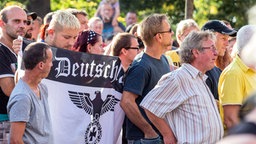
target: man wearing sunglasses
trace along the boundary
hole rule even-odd
[[[35,19],[36,21],[37,15],[35,12],[28,12],[28,10],[24,9],[26,11],[27,15],[27,20],[28,18],[27,25],[27,29],[26,33],[24,37],[28,39],[32,39],[32,34],[34,22]]]
[[[0,39],[0,143],[7,143],[7,136],[9,132],[9,127],[10,123],[7,121],[10,119],[8,119],[6,107],[8,102],[9,97],[14,87],[14,74],[16,70],[17,60],[17,56],[14,49],[12,48],[14,39],[17,39],[18,36],[24,36],[26,31],[27,17],[26,12],[21,8],[17,6],[10,6],[6,7],[0,11],[0,28],[1,32]]]
[[[161,76],[169,72],[170,70],[169,64],[166,57],[162,54],[172,45],[172,37],[173,33],[170,26],[167,16],[163,14],[152,14],[143,20],[139,26],[139,32],[138,34],[141,38],[145,46],[145,52],[142,52],[135,57],[135,59],[128,70],[127,75],[125,78],[123,93],[121,101],[121,106],[126,114],[126,136],[129,144],[145,143],[148,144],[157,144],[162,142],[160,133],[153,125],[149,120],[144,111],[139,105],[146,95],[157,83]]]

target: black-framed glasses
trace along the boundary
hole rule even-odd
[[[153,35],[155,36],[159,33],[172,33],[172,29],[171,28],[167,31],[162,31],[158,32],[155,34]]]
[[[140,50],[139,47],[126,47],[124,48],[128,50],[129,49],[136,49],[138,52]]]
[[[214,52],[215,51],[217,51],[216,47],[213,45],[212,46],[206,47],[200,47],[203,49],[209,49]]]

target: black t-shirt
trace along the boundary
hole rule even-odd
[[[150,56],[145,53],[140,53],[140,54],[136,56],[130,68],[128,69],[124,84],[124,91],[127,91],[135,94],[139,96],[136,100],[136,103],[142,115],[158,134],[161,136],[160,132],[158,131],[150,121],[146,115],[145,111],[139,105],[143,98],[147,95],[149,91],[153,89],[159,80],[162,76],[170,71],[169,63],[168,63],[167,59],[163,54],[160,59],[156,59]],[[125,119],[126,125],[126,138],[129,140],[136,140],[144,138],[144,133],[134,124],[127,118]]]
[[[208,77],[206,81],[206,83],[208,86],[213,95],[216,100],[219,100],[218,90],[218,86],[219,78],[221,74],[222,70],[215,66],[214,68],[206,72],[206,74]]]
[[[0,44],[0,78],[13,77],[14,77],[15,72],[17,68],[17,57],[15,53],[10,49],[6,46],[1,43]],[[7,106],[8,101],[9,97],[4,94],[2,89],[0,86],[0,114],[7,114],[6,106]]]

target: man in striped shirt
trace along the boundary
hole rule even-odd
[[[223,135],[223,128],[216,104],[213,96],[205,82],[206,78],[205,72],[213,68],[215,60],[217,57],[217,53],[215,45],[215,36],[211,33],[206,31],[204,32],[192,32],[187,36],[182,44],[180,53],[182,65],[180,68],[163,76],[153,90],[148,93],[141,103],[140,106],[144,108],[148,117],[161,133],[165,143],[188,143],[199,144],[206,143],[208,144],[215,143],[221,139]]]

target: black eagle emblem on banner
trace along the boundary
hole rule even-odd
[[[101,97],[101,92],[99,91],[95,91],[95,93],[96,97],[92,100],[89,93],[77,92],[72,91],[68,91],[71,101],[79,108],[84,109],[86,113],[93,116],[93,118],[86,130],[85,137],[85,143],[88,144],[97,144],[100,140],[102,136],[102,129],[100,124],[99,121],[100,116],[109,111],[114,111],[114,108],[115,106],[120,100],[116,98],[112,95],[107,95],[106,99],[103,101]]]

